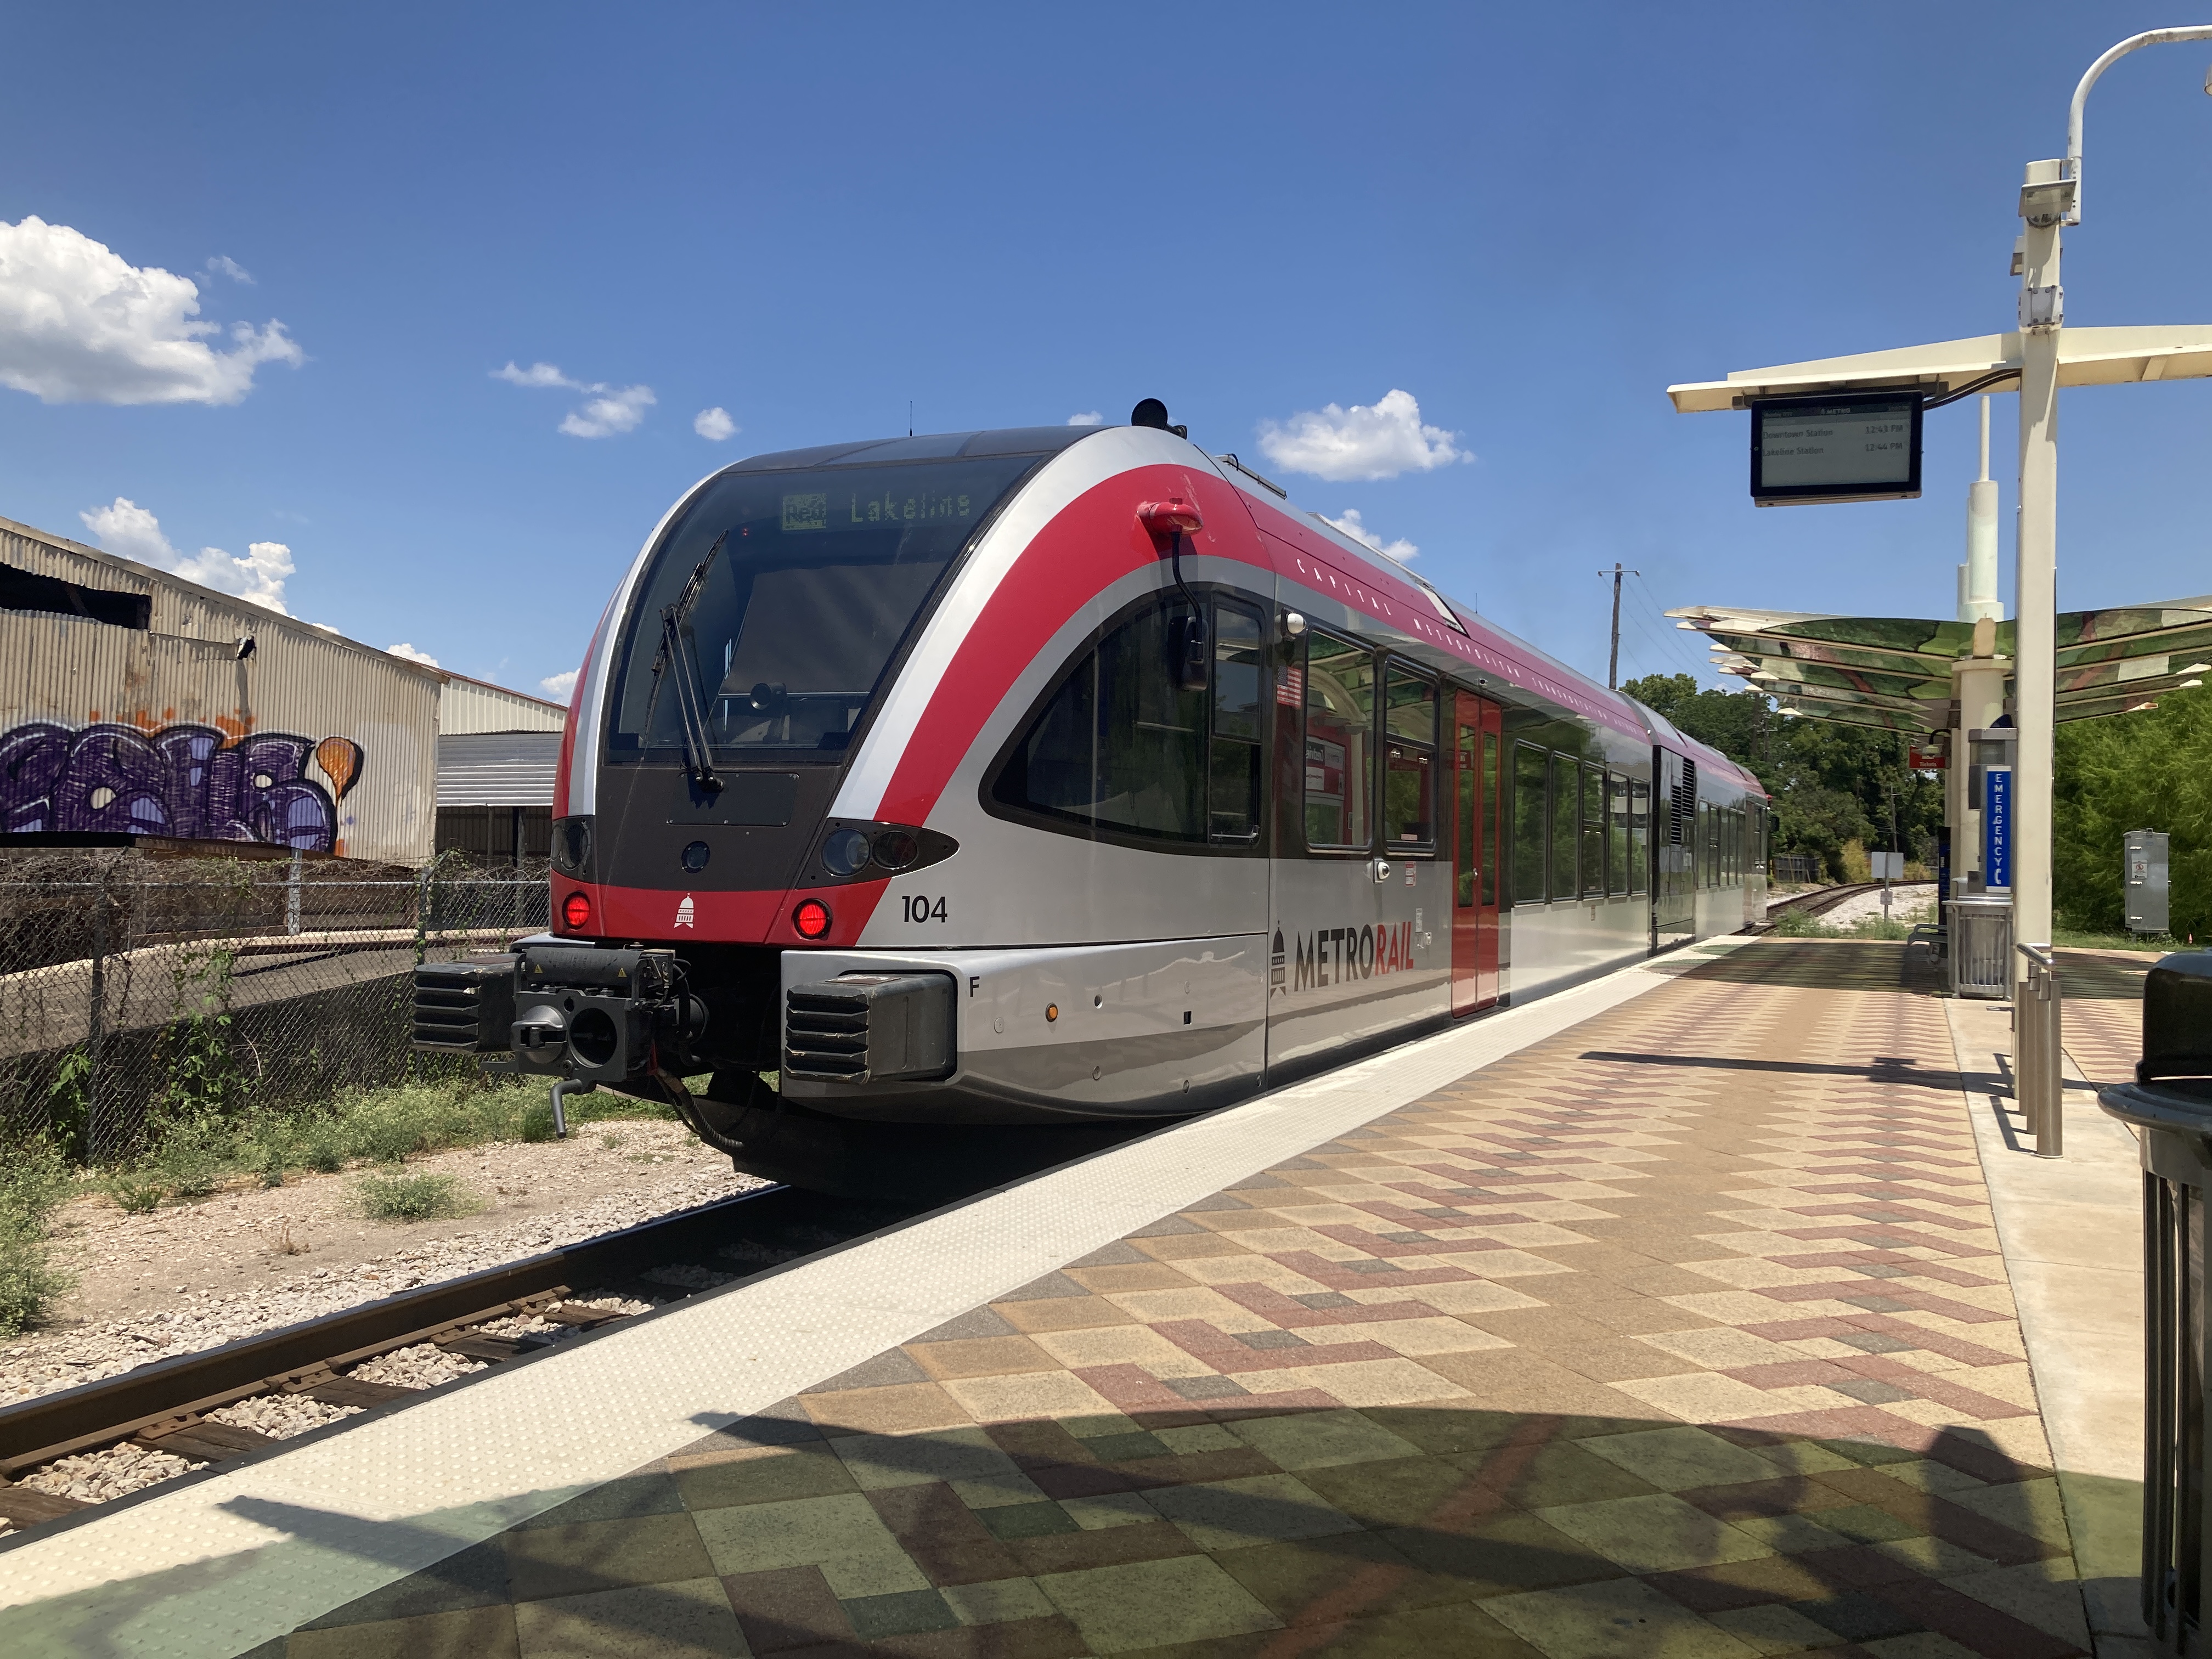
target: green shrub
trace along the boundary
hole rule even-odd
[[[64,1160],[51,1144],[42,1139],[0,1150],[0,1336],[11,1336],[37,1321],[70,1285],[72,1278],[55,1264],[49,1226],[53,1212],[70,1194],[74,1184]]]
[[[483,1206],[449,1174],[423,1173],[410,1175],[364,1175],[355,1185],[361,1212],[373,1219],[410,1221],[451,1218],[471,1213]]]

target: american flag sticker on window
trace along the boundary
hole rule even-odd
[[[1291,665],[1279,668],[1276,689],[1276,701],[1279,706],[1297,708],[1303,703],[1304,684],[1304,668],[1302,665]]]

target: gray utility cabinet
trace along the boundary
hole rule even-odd
[[[2163,832],[2143,830],[2126,832],[2124,840],[2124,900],[2127,926],[2131,933],[2165,934],[2169,929],[2169,836]]]

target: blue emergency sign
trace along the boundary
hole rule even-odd
[[[2002,766],[1990,766],[1984,769],[1983,836],[1984,887],[1989,890],[2009,890],[2012,824],[2011,802],[2012,768]]]

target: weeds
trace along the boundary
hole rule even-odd
[[[167,1199],[192,1200],[242,1178],[271,1188],[282,1186],[292,1169],[332,1175],[356,1163],[393,1167],[416,1155],[497,1141],[544,1142],[554,1138],[550,1105],[539,1085],[464,1077],[343,1092],[324,1110],[293,1115],[263,1114],[227,1122],[211,1112],[178,1113],[154,1128],[151,1145],[136,1161],[108,1170],[99,1186],[113,1202],[133,1213],[145,1213]],[[603,1091],[568,1103],[571,1127],[602,1121],[673,1118],[668,1108]]]
[[[207,1197],[221,1185],[228,1170],[236,1164],[235,1135],[224,1127],[206,1118],[177,1123],[158,1139],[145,1164],[174,1197],[188,1200]]]
[[[72,1191],[75,1184],[61,1153],[43,1139],[8,1149],[0,1158],[0,1336],[11,1336],[35,1322],[70,1287],[71,1276],[55,1265],[49,1227],[53,1212]]]
[[[356,1183],[356,1198],[362,1214],[373,1219],[408,1222],[458,1217],[473,1212],[483,1206],[449,1174],[422,1173],[411,1175],[363,1175]]]
[[[141,1214],[152,1212],[167,1194],[167,1187],[160,1176],[136,1165],[125,1165],[109,1172],[101,1183],[101,1188],[118,1206],[128,1213]]]
[[[331,1119],[318,1119],[307,1123],[296,1139],[301,1163],[307,1169],[317,1173],[333,1174],[344,1168],[346,1156],[343,1139],[337,1123]]]

